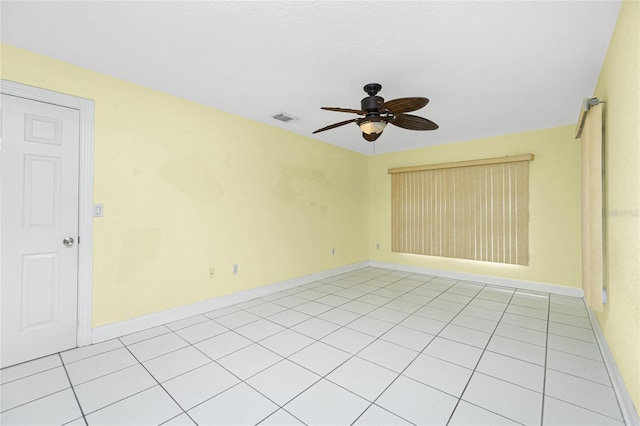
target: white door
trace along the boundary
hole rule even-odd
[[[79,126],[79,111],[68,108],[3,94],[1,100],[1,307],[1,348],[0,365],[4,367],[67,349],[76,347],[77,320],[78,214]]]

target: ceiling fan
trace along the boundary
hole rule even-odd
[[[364,91],[369,95],[361,100],[361,110],[335,107],[322,107],[323,110],[352,113],[364,116],[363,118],[355,118],[330,125],[314,131],[313,134],[342,126],[354,122],[360,127],[364,139],[370,142],[375,141],[381,134],[385,127],[389,123],[399,127],[411,130],[436,130],[439,126],[428,119],[404,113],[415,111],[427,105],[429,99],[422,97],[412,97],[395,99],[385,102],[383,98],[375,95],[381,90],[382,86],[377,83],[371,83],[364,86]]]

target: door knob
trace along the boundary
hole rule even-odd
[[[68,247],[72,246],[74,244],[74,240],[73,238],[68,236],[63,239],[63,244]]]

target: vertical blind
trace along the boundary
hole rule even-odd
[[[529,262],[528,238],[529,206],[529,161],[533,160],[533,154],[392,169],[388,169],[392,177],[392,251],[397,252],[525,265]]]
[[[593,106],[588,110],[581,135],[582,155],[582,284],[586,305],[597,311],[603,311],[602,295],[604,283],[603,274],[603,224],[602,145],[603,141],[602,130],[602,124],[603,104],[598,104]]]

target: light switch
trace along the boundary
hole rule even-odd
[[[95,204],[94,207],[94,217],[103,217],[104,210],[103,208],[103,204]]]

